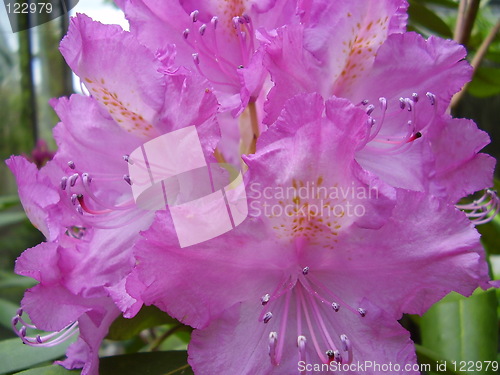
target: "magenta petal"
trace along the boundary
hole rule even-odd
[[[363,79],[354,81],[344,89],[335,91],[336,95],[348,97],[355,102],[367,99],[375,103],[380,96],[396,100],[401,96],[408,97],[415,92],[423,94],[430,92],[437,96],[439,108],[444,111],[452,97],[470,79],[471,68],[465,59],[466,51],[462,46],[452,41],[433,37],[426,40],[419,34],[411,32],[407,33],[390,35],[378,51],[373,66]]]
[[[61,330],[78,319],[82,314],[92,309],[92,304],[86,304],[82,298],[74,295],[61,286],[45,286],[41,284],[26,291],[26,292],[21,304],[22,308],[27,312],[31,319],[38,329],[49,331],[57,331]]]
[[[274,266],[281,253],[278,249],[270,251],[276,247],[274,240],[266,239],[262,226],[248,221],[231,232],[201,244],[182,249],[178,245],[171,220],[165,212],[158,212],[155,222],[148,231],[144,232],[144,238],[136,245],[136,255],[138,262],[134,271],[137,275],[127,280],[127,291],[135,298],[137,291],[143,290],[140,296],[147,305],[153,304],[181,321],[194,327],[203,327],[227,308],[240,301],[243,295],[253,295],[256,299],[260,298],[259,292],[270,279],[278,283],[281,271]],[[260,272],[258,278],[255,270],[260,264],[262,268],[270,270],[269,275]],[[260,240],[259,249],[254,246],[256,237]],[[210,284],[210,288],[202,287]],[[231,279],[231,283],[224,282]]]
[[[342,285],[339,291],[348,295],[364,296],[399,318],[402,312],[422,314],[434,303],[450,292],[455,291],[468,296],[478,287],[488,288],[489,279],[487,265],[483,262],[484,251],[479,241],[479,235],[467,218],[453,206],[435,198],[429,197],[421,193],[398,191],[398,203],[393,213],[393,217],[379,230],[355,229],[339,239],[339,252],[328,261],[328,255],[309,260],[326,269],[330,261],[342,267],[333,275],[331,287]],[[412,224],[408,225],[410,219]]]
[[[93,21],[85,15],[80,14],[73,18],[67,36],[61,41],[61,52],[72,69],[81,79],[95,99],[109,112],[111,116],[123,129],[143,138],[157,135],[153,129],[153,123],[156,113],[161,109],[165,90],[163,84],[163,76],[159,71],[162,65],[147,48],[140,45],[136,39],[129,33],[124,31],[117,25],[105,25]]]
[[[95,310],[87,313],[81,316],[78,321],[78,325],[80,333],[78,340],[69,347],[66,353],[67,357],[65,360],[55,362],[68,369],[76,369],[83,368],[81,374],[84,375],[99,375],[99,349],[102,341],[107,334],[110,326],[115,319],[120,313],[113,304],[107,299],[95,300]]]
[[[271,124],[277,119],[286,101],[293,95],[308,92],[320,91],[321,90],[318,84],[322,72],[319,66],[320,62],[308,51],[304,47],[303,35],[304,31],[301,25],[288,25],[277,29],[277,35],[270,38],[266,45],[266,54],[264,57],[264,63],[271,75],[271,78],[275,85],[268,94],[268,100],[265,104],[266,116],[263,123]]]
[[[433,151],[437,155],[435,168],[436,173],[432,192],[437,195],[445,194],[449,196],[452,201],[457,201],[461,198],[477,191],[491,186],[495,164],[495,159],[485,154],[479,154],[480,150],[490,142],[489,136],[484,132],[478,129],[474,122],[466,119],[457,119],[445,118],[440,121],[441,126],[429,135]]]
[[[25,250],[16,261],[15,270],[17,274],[33,278],[34,279],[47,285],[49,285],[57,282],[61,276],[58,270],[59,255],[57,251],[58,247],[57,244],[44,242],[32,248]]]
[[[13,156],[6,161],[7,165],[11,170],[15,176],[19,190],[19,195],[24,209],[32,224],[44,234],[47,239],[55,239],[59,233],[58,220],[54,214],[59,211],[56,206],[60,199],[59,193],[56,187],[52,186],[49,178],[43,172],[38,170],[35,165],[27,161],[24,157],[18,156]],[[45,171],[49,168],[45,167]]]
[[[297,345],[298,332],[295,317],[295,305],[290,308],[291,320],[284,331],[280,329],[279,322],[275,324],[258,322],[257,318],[262,307],[257,303],[248,301],[232,307],[205,329],[194,331],[189,348],[189,363],[197,374],[203,375],[222,374],[240,374],[244,375],[257,374],[281,375],[298,374],[298,366],[321,366],[319,359],[305,321],[303,330],[299,333],[307,336],[305,359],[301,359]],[[371,309],[372,314],[362,318],[348,311],[336,313],[325,309],[324,320],[329,334],[346,361],[347,354],[342,350],[340,334],[346,334],[351,342],[354,355],[353,359],[354,369],[357,364],[374,363],[400,365],[400,371],[391,371],[391,374],[418,374],[418,372],[405,369],[406,364],[410,367],[416,363],[414,347],[407,331],[396,321],[385,313]],[[273,366],[269,357],[269,335],[270,331],[276,331],[279,340],[284,340],[283,355],[279,366]],[[351,373],[379,375],[380,372],[372,368],[365,367]],[[327,374],[334,371],[334,362],[331,368],[316,367],[324,371],[316,370],[307,373]],[[316,331],[318,341],[323,344],[323,338]],[[329,346],[320,346],[326,350]]]

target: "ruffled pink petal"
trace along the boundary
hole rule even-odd
[[[53,239],[57,237],[59,233],[57,213],[58,209],[56,206],[60,200],[59,192],[57,191],[57,187],[51,186],[50,180],[45,173],[48,168],[44,168],[44,171],[39,171],[35,165],[27,161],[24,157],[18,156],[13,156],[5,162],[15,176],[18,187],[18,191],[21,202],[26,213],[32,224],[44,234],[47,239]]]
[[[127,278],[123,278],[121,281],[114,285],[106,288],[110,296],[113,300],[116,306],[122,311],[125,318],[131,318],[137,314],[141,308],[143,304],[142,300],[132,297],[127,291],[127,280],[132,278],[137,275],[134,273],[128,276]],[[134,279],[135,284],[140,284],[140,282]],[[134,291],[130,292],[135,294],[133,295],[139,294]]]
[[[28,313],[34,325],[39,329],[49,331],[59,331],[75,321],[84,313],[92,309],[92,305],[91,301],[88,302],[81,298],[71,293],[66,289],[59,285],[47,286],[40,284],[26,291],[25,295],[21,303],[21,307]]]
[[[315,267],[330,275],[329,287],[342,298],[365,297],[385,310],[390,311],[398,320],[403,312],[422,314],[434,303],[450,292],[455,291],[468,296],[478,287],[488,288],[489,279],[487,265],[482,259],[484,251],[479,241],[479,235],[467,218],[453,206],[425,194],[400,190],[397,197],[398,203],[390,220],[379,230],[354,229],[339,236],[336,254],[316,251],[314,256],[305,254],[304,264],[309,264],[312,273]]]
[[[261,224],[248,221],[228,233],[198,245],[183,248],[179,247],[170,217],[164,212],[158,212],[154,223],[148,231],[144,232],[144,237],[136,246],[137,265],[134,271],[136,275],[127,279],[127,292],[137,299],[142,299],[146,305],[153,304],[181,321],[194,327],[203,327],[227,308],[240,301],[245,296],[253,296],[258,299],[260,292],[269,281],[276,284],[279,280],[281,272],[278,264],[282,265],[283,253],[272,237],[267,238],[266,229]],[[266,269],[268,273],[257,271]]]
[[[61,276],[58,267],[59,255],[57,251],[57,244],[49,242],[44,242],[32,248],[26,249],[16,261],[15,268],[15,272],[20,275],[27,276],[47,285],[53,284],[57,282]]]
[[[480,150],[490,142],[489,136],[484,132],[478,129],[474,122],[466,119],[452,119],[448,117],[441,120],[440,125],[429,136],[436,159],[436,174],[433,180],[432,193],[438,195],[447,194],[453,202],[479,190],[492,186],[495,159],[485,154],[479,154]]]
[[[82,375],[99,375],[99,349],[102,341],[107,334],[111,324],[120,313],[108,298],[96,301],[96,310],[88,312],[80,317],[78,321],[79,325],[80,336],[77,342],[73,343],[68,349],[66,353],[67,357],[65,360],[55,362],[68,369],[77,369],[82,368]]]
[[[286,209],[295,204],[301,213],[306,206],[322,208],[320,215],[313,220],[313,227],[322,225],[319,216],[328,214],[336,216],[331,223],[345,228],[355,221],[358,225],[375,227],[383,223],[392,206],[393,192],[375,176],[363,171],[354,160],[356,150],[364,144],[368,130],[366,113],[346,100],[333,98],[324,103],[319,94],[302,94],[288,101],[279,119],[259,138],[256,154],[245,158],[252,176],[251,189],[253,184],[263,190],[275,190],[274,196],[261,199],[265,204]],[[365,206],[367,215],[360,218],[353,214],[336,214],[346,203]],[[286,227],[289,220],[285,217],[277,218],[267,217],[270,221],[270,226]],[[296,197],[289,193],[290,189],[305,190],[307,197]],[[285,198],[280,195],[277,189],[287,192]],[[361,191],[367,194],[362,197],[356,193]],[[262,194],[256,194],[259,200]]]
[[[297,342],[298,334],[294,311],[295,305],[290,310],[291,318],[284,332],[280,330],[280,321],[273,323],[274,316],[268,324],[256,321],[261,309],[260,304],[249,301],[231,307],[206,329],[194,330],[189,348],[189,363],[197,374],[206,375],[215,374],[247,374],[280,375],[301,374],[300,369],[314,369],[306,366],[321,366],[321,362],[315,350],[312,338],[305,327],[301,332],[306,338],[306,357],[301,359]],[[377,369],[366,367],[358,368],[359,363],[363,367],[366,363],[379,364],[393,364],[392,374],[419,374],[410,367],[417,362],[413,344],[409,337],[409,333],[387,314],[372,309],[372,315],[361,318],[348,311],[334,312],[325,308],[323,318],[327,329],[342,355],[346,364],[347,353],[342,350],[340,335],[345,334],[350,339],[353,355],[353,369],[352,374],[381,374]],[[278,340],[284,340],[283,354],[279,366],[273,366],[269,354],[269,335],[271,331],[277,332]],[[303,373],[327,374],[335,370],[335,362],[329,367],[316,367],[317,371],[308,371]],[[303,326],[307,324],[303,316]]]
[[[410,32],[408,33],[390,35],[378,51],[372,66],[365,73],[363,79],[356,79],[341,89],[337,89],[334,93],[337,95],[350,98],[354,103],[367,99],[371,102],[376,103],[379,97],[385,97],[389,100],[396,100],[400,97],[411,97],[412,92],[419,93],[421,97],[428,91],[437,96],[437,103],[442,113],[446,109],[451,98],[469,80],[472,71],[470,66],[465,59],[466,51],[462,46],[450,40],[431,37],[427,40],[417,33]]]
[[[165,91],[163,83],[163,76],[159,71],[162,65],[155,57],[153,53],[143,46],[129,33],[122,30],[118,25],[105,25],[93,21],[85,15],[78,14],[72,21],[67,35],[61,43],[61,52],[72,69],[81,79],[95,99],[105,108],[121,128],[141,138],[146,138],[158,135],[153,126],[156,114],[162,108]]]

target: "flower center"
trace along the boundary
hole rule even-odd
[[[432,114],[426,124],[419,124],[417,120],[417,107],[423,106],[424,104],[417,105],[420,97],[417,93],[413,93],[411,98],[399,98],[398,109],[389,113],[387,99],[383,97],[379,98],[379,114],[374,104],[370,104],[368,100],[364,100],[359,104],[366,107],[366,113],[370,116],[367,122],[369,130],[365,139],[360,148],[373,153],[384,154],[397,154],[405,151],[418,139],[424,135],[425,131],[432,123],[437,115],[437,100],[434,94],[427,92],[426,96],[428,100],[428,104],[433,108]],[[397,122],[402,121],[398,118],[404,115],[405,111],[408,113],[406,123],[401,129],[395,129],[391,126],[390,131],[398,134],[387,135],[387,130],[383,131],[387,124],[387,120],[394,117]]]
[[[366,316],[367,312],[363,307],[353,308],[321,282],[320,278],[308,267],[304,267],[296,277],[290,276],[281,283],[271,294],[267,293],[261,297],[260,301],[263,307],[258,320],[264,324],[268,324],[274,321],[273,328],[278,328],[269,332],[269,352],[271,361],[274,366],[278,366],[281,362],[284,352],[285,340],[290,340],[288,336],[296,337],[297,347],[301,361],[312,361],[307,356],[315,353],[322,363],[327,364],[333,361],[340,363],[351,363],[353,359],[353,349],[349,338],[343,333],[337,336],[330,319],[336,319],[332,316],[343,309],[360,317]],[[296,329],[291,328],[293,319],[296,321]]]
[[[213,83],[224,86],[230,89],[235,89],[239,91],[240,85],[237,69],[247,66],[255,50],[254,41],[254,31],[251,18],[246,14],[240,16],[236,16],[230,19],[230,26],[220,30],[219,19],[217,16],[212,17],[209,23],[200,23],[198,19],[199,11],[195,10],[190,15],[193,22],[193,30],[188,28],[184,30],[183,35],[186,42],[191,46],[194,51],[193,55],[193,61],[198,72],[203,76]],[[233,35],[236,37],[236,43],[231,39],[226,37]]]
[[[132,183],[128,175],[119,176],[105,173],[93,173],[92,175],[86,172],[81,173],[76,171],[76,167],[74,162],[70,161],[68,164],[70,175],[63,176],[59,187],[66,192],[69,198],[66,202],[68,206],[73,207],[80,215],[80,219],[84,226],[76,225],[68,228],[67,234],[73,238],[81,239],[85,233],[85,227],[93,227],[103,229],[113,229],[122,227],[131,223],[144,216],[146,212],[137,214],[136,205],[132,198],[118,204],[107,202],[101,195],[96,193],[96,189],[109,193],[113,200],[123,200],[122,195],[118,191],[126,192],[125,189],[120,188],[119,183],[131,185]],[[125,161],[130,162],[128,156],[123,156]]]

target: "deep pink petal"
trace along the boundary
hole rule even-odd
[[[455,291],[468,296],[478,287],[488,288],[489,279],[487,266],[483,259],[484,251],[479,241],[479,235],[467,218],[453,206],[425,194],[400,190],[397,197],[398,203],[390,220],[380,230],[354,229],[349,233],[340,234],[338,241],[338,250],[335,254],[317,253],[315,258],[307,254],[303,264],[314,264],[330,276],[329,286],[345,299],[365,297],[382,308],[393,313],[396,319],[404,312],[422,314],[434,303],[450,292]],[[339,267],[333,272],[332,264]]]
[[[82,314],[92,309],[92,304],[79,297],[72,294],[64,288],[57,285],[51,286],[47,286],[40,284],[26,291],[25,295],[21,303],[21,307],[27,312],[31,319],[38,329],[49,331],[57,331],[61,330],[78,319]]]
[[[144,232],[144,238],[136,245],[136,257],[138,262],[134,271],[135,275],[127,280],[127,291],[135,298],[142,299],[146,305],[153,304],[185,323],[197,327],[203,327],[227,308],[240,301],[244,295],[254,295],[258,300],[260,291],[269,279],[279,281],[281,272],[276,266],[277,260],[282,252],[276,247],[274,239],[267,239],[261,225],[248,221],[231,231],[231,235],[223,235],[198,245],[194,245],[183,249],[179,247],[170,217],[164,212],[158,212],[155,222],[148,231]],[[270,275],[255,272],[260,267],[269,270]],[[255,246],[255,239],[259,239],[259,247]],[[231,279],[231,284],[223,281]],[[142,293],[136,297],[137,292]]]
[[[18,156],[13,156],[6,161],[7,165],[11,170],[15,176],[18,187],[18,191],[21,202],[26,213],[32,224],[44,234],[47,239],[55,239],[59,233],[58,220],[55,214],[59,213],[56,206],[60,200],[59,192],[57,191],[57,187],[51,186],[50,180],[43,171],[39,171],[35,165],[27,161],[24,157]],[[48,167],[43,169],[47,171]]]
[[[291,309],[292,318],[284,332],[280,330],[279,322],[266,324],[256,321],[261,309],[260,304],[248,301],[232,307],[205,329],[194,331],[189,348],[189,363],[197,374],[243,374],[283,375],[300,374],[298,365],[321,365],[310,335],[306,343],[307,353],[306,361],[301,363],[297,343],[298,332],[294,316],[295,305]],[[363,367],[356,371],[359,364],[371,363],[400,365],[401,371],[390,371],[394,374],[417,374],[418,372],[405,370],[405,366],[417,363],[413,344],[409,338],[409,333],[387,314],[373,311],[373,315],[362,319],[351,312],[334,313],[331,309],[323,316],[332,338],[341,351],[340,334],[347,334],[353,347],[353,371],[344,372],[351,374],[379,374],[380,372],[373,368]],[[269,357],[268,338],[271,331],[277,332],[279,340],[285,340],[282,359],[279,366],[273,366]],[[334,364],[328,370],[307,372],[310,373],[325,374],[334,372]],[[347,357],[344,351],[342,356]]]
[[[133,36],[116,25],[105,25],[93,21],[85,15],[79,15],[73,18],[67,35],[61,43],[61,51],[68,64],[88,88],[90,92],[110,114],[113,119],[125,130],[143,138],[154,136],[153,122],[157,112],[162,108],[165,89],[163,83],[163,76],[159,71],[162,65],[146,47],[141,46]]]
[[[30,277],[47,285],[49,285],[57,282],[61,276],[57,266],[59,259],[59,255],[57,251],[58,246],[54,243],[44,242],[32,248],[25,250],[16,261],[15,268],[15,272],[20,275]]]
[[[485,154],[479,154],[480,150],[490,142],[489,136],[484,132],[478,129],[473,121],[464,119],[457,119],[445,118],[441,120],[441,126],[429,135],[434,153],[440,157],[436,159],[436,173],[432,192],[437,195],[447,194],[453,202],[479,190],[492,186],[495,159]]]
[[[441,112],[446,109],[451,98],[470,79],[471,68],[465,59],[466,53],[465,49],[453,41],[432,37],[427,40],[417,33],[411,32],[407,33],[390,35],[378,51],[372,67],[364,74],[363,79],[354,80],[343,88],[335,90],[336,95],[347,97],[356,102],[367,99],[371,102],[377,103],[379,97],[385,97],[389,100],[396,100],[400,97],[410,97],[412,93],[417,92],[422,98],[427,91],[435,94]]]

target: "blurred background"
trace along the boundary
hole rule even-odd
[[[81,92],[79,82],[66,65],[58,50],[58,45],[68,28],[69,14],[24,31],[12,33],[5,7],[0,4],[0,160],[4,160],[13,154],[23,154],[41,167],[50,158],[56,148],[51,132],[58,119],[48,102],[50,98],[70,95],[75,92]],[[474,119],[478,126],[490,134],[492,143],[483,151],[500,158],[500,34],[500,0],[466,1],[472,9],[467,19],[459,18],[459,0],[410,0],[409,28],[426,36],[435,35],[456,40],[465,45],[469,53],[468,59],[477,66],[473,80],[452,106],[454,116]],[[423,362],[439,361],[443,358],[450,360],[499,360],[499,333],[498,292],[479,293],[468,300],[453,295],[422,317],[407,316],[400,322],[411,331],[413,338],[418,344],[419,359]],[[15,337],[10,328],[10,319],[15,313],[25,289],[33,285],[33,280],[17,276],[13,272],[15,260],[23,250],[42,242],[44,238],[27,220],[20,204],[14,179],[4,163],[0,161],[0,340],[10,341]],[[70,13],[82,12],[104,23],[117,23],[128,30],[128,24],[120,10],[109,0],[80,0]],[[128,336],[126,344],[108,344],[110,354],[147,350],[149,343],[168,332],[173,327],[159,317],[146,327],[149,333],[134,331],[141,340],[132,345]],[[500,272],[500,221],[498,218],[479,228],[492,265],[498,279]],[[466,312],[465,320],[454,326],[445,325],[447,320],[460,310]],[[185,348],[189,335],[184,332],[166,348]],[[40,357],[38,364],[62,355],[64,350]],[[0,374],[18,371],[23,368],[3,368],[0,360]],[[444,345],[449,340],[462,340],[458,348]],[[0,359],[10,350],[0,342]],[[457,17],[462,23],[459,33],[456,28]],[[477,369],[474,373],[496,373]],[[114,339],[123,340],[125,336],[115,335]],[[19,18],[19,24],[30,21]],[[156,312],[150,312],[148,316],[155,316]],[[500,176],[497,165],[496,177]]]

